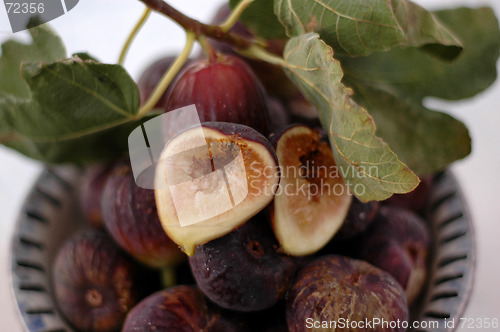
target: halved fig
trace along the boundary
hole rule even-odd
[[[278,187],[279,179],[278,161],[272,146],[265,137],[250,127],[238,124],[219,122],[208,122],[199,127],[194,127],[183,132],[174,138],[165,146],[156,170],[155,189],[158,212],[164,229],[171,239],[179,245],[189,256],[193,256],[196,246],[225,235],[251,218],[271,202]]]
[[[282,134],[275,137],[276,152],[281,169],[281,180],[278,192],[275,197],[274,205],[271,211],[271,217],[275,234],[284,251],[293,255],[307,255],[315,252],[324,246],[334,235],[343,223],[348,211],[352,197],[337,168],[330,146],[322,140],[319,132],[302,125],[295,125],[285,130]]]

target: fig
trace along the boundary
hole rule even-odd
[[[164,108],[166,112],[178,109],[185,106],[195,104],[201,122],[214,121],[237,123],[249,126],[266,135],[270,128],[268,110],[265,91],[258,79],[247,64],[237,57],[229,55],[218,55],[215,60],[204,59],[196,61],[189,65],[181,72],[168,90]]]
[[[198,285],[208,298],[221,307],[227,309],[246,312],[262,310],[273,306],[283,297],[291,282],[296,266],[292,257],[279,252],[279,246],[266,219],[260,214],[239,228],[228,234],[198,247],[196,252],[189,260],[192,271]]]
[[[398,206],[403,208],[408,209],[421,214],[424,212],[427,201],[430,194],[432,190],[432,175],[421,176],[421,181],[419,185],[412,191],[406,194],[395,194],[388,199],[383,202],[386,205],[391,205]]]
[[[295,125],[286,129],[280,134],[274,137],[277,155],[281,169],[281,177],[279,189],[274,200],[274,206],[271,210],[271,215],[274,232],[284,251],[293,255],[306,255],[314,253],[327,244],[341,226],[347,214],[352,199],[347,187],[337,169],[332,151],[328,144],[322,140],[319,132],[303,125]]]
[[[141,104],[144,104],[146,100],[150,97],[152,93],[163,76],[168,69],[175,60],[177,58],[174,56],[167,56],[160,58],[153,62],[144,70],[139,79],[137,83],[138,88],[139,88]],[[166,92],[165,92],[155,106],[157,108],[162,107],[165,102]]]
[[[111,164],[97,164],[86,169],[82,178],[81,188],[79,198],[80,208],[83,215],[88,222],[94,226],[102,228],[103,224],[101,206],[101,199],[104,186],[112,168]]]
[[[288,332],[288,328],[286,320],[286,309],[285,300],[279,302],[271,308],[264,310],[256,312],[246,313],[243,317],[247,327],[249,331],[270,332]]]
[[[298,90],[286,75],[281,67],[270,63],[240,56],[229,44],[211,39],[210,41],[216,50],[222,53],[233,55],[239,57],[249,65],[262,83],[268,93],[273,96],[285,100],[294,95]],[[260,43],[263,43],[267,51],[278,56],[282,56],[284,51],[286,40],[275,39],[269,40],[258,39]],[[237,21],[230,31],[232,33],[240,36],[246,39],[255,39],[254,35],[241,21]],[[227,4],[223,4],[217,12],[211,23],[211,24],[216,25],[223,23],[230,14],[231,10]]]
[[[272,133],[277,133],[281,132],[283,128],[287,127],[290,123],[290,117],[283,104],[279,99],[272,97],[268,97],[268,105],[270,116],[270,125]]]
[[[321,125],[319,119],[319,114],[317,110],[303,95],[299,90],[296,90],[293,95],[286,99],[285,104],[290,113],[291,120],[296,123],[303,124],[312,127],[316,127]]]
[[[402,322],[408,321],[409,315],[405,293],[396,280],[388,273],[366,262],[336,255],[328,255],[316,259],[299,272],[296,279],[287,296],[287,323],[290,332],[313,331],[335,331],[339,330],[358,331],[405,331]],[[348,319],[350,323],[381,321],[399,324],[391,326],[332,325],[346,323]]]
[[[170,238],[180,246],[182,250],[190,256],[194,254],[195,246],[223,236],[247,221],[272,201],[279,182],[279,172],[277,158],[271,145],[265,137],[252,128],[238,124],[218,122],[208,122],[199,127],[188,129],[169,141],[162,152],[156,171],[155,182],[156,201],[160,218],[164,229]]]
[[[93,230],[78,233],[67,241],[58,252],[53,268],[53,282],[55,298],[61,313],[73,326],[82,331],[91,331],[98,332],[115,331],[121,327],[127,313],[138,301],[139,293],[137,286],[137,270],[131,259],[122,252],[104,232]]]
[[[185,256],[175,243],[170,240],[163,230],[157,212],[154,190],[150,189],[144,189],[136,185],[129,160],[122,160],[114,165],[104,189],[101,204],[105,228],[120,247],[139,261],[151,267],[160,267],[171,266],[185,260]]]
[[[155,331],[159,332],[163,331],[190,332],[198,331],[211,332],[229,332],[233,331],[238,332],[244,330],[244,327],[234,319],[228,318],[227,314],[216,308],[208,302],[201,291],[195,286],[189,286],[179,285],[165,290],[154,293],[142,301],[128,313],[122,332],[148,331]]]
[[[139,88],[141,104],[144,104],[151,95],[157,86],[160,82],[163,76],[167,71],[171,65],[176,59],[176,56],[164,56],[151,63],[143,72],[140,77],[137,83],[138,88]],[[162,108],[166,100],[167,91],[161,97],[156,104],[154,108]],[[190,63],[189,59],[183,67],[184,68]]]
[[[365,203],[361,202],[354,196],[346,218],[340,229],[333,239],[345,242],[354,238],[365,232],[367,228],[371,225],[377,214],[380,205],[378,201],[372,201]]]
[[[380,210],[373,224],[366,233],[352,244],[356,257],[367,261],[391,274],[405,290],[409,304],[413,303],[420,293],[425,283],[427,272],[427,260],[430,242],[429,233],[424,221],[414,212],[396,206],[383,206]]]

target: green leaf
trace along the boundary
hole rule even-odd
[[[53,62],[62,59],[66,57],[66,50],[60,38],[46,25],[42,25],[35,28],[29,29],[32,39],[32,44],[25,44],[12,40],[5,42],[2,46],[2,55],[0,59],[0,90],[7,94],[11,94],[20,98],[29,98],[29,91],[28,87],[21,77],[21,62]]]
[[[318,109],[322,125],[328,133],[337,165],[350,189],[357,197],[363,201],[386,199],[394,193],[405,193],[414,189],[420,181],[411,170],[399,160],[384,141],[375,135],[375,125],[371,117],[366,110],[356,104],[352,99],[352,90],[342,84],[343,73],[339,62],[333,58],[333,50],[321,40],[317,34],[309,33],[289,40],[285,49],[286,72],[308,100]]]
[[[127,136],[136,126],[128,125],[110,129],[90,135],[69,139],[54,141],[40,141],[19,135],[14,132],[9,132],[3,137],[7,139],[4,145],[13,149],[31,158],[48,163],[58,164],[65,163],[71,163],[80,165],[107,160],[119,157],[123,155],[127,148]],[[3,140],[0,134],[0,142]]]
[[[384,52],[396,47],[422,47],[426,50],[442,58],[451,59],[457,56],[462,49],[460,41],[432,14],[421,7],[407,0],[320,0],[275,0],[275,11],[289,36],[296,36],[309,32],[317,32],[326,43],[333,47],[336,53],[352,56],[363,56],[378,52]]]
[[[395,49],[383,54],[374,54],[367,57],[355,58],[342,57],[341,61],[345,74],[345,81],[356,90],[355,100],[369,110],[377,125],[377,134],[384,139],[405,163],[419,175],[439,171],[451,163],[467,156],[471,150],[471,143],[468,131],[461,122],[445,114],[428,110],[422,104],[423,99],[428,96],[456,100],[473,96],[489,87],[496,79],[496,65],[500,52],[500,31],[498,22],[491,8],[480,8],[476,9],[460,8],[436,12],[436,16],[449,26],[464,42],[464,50],[460,57],[453,62],[444,62],[416,49]]]
[[[70,162],[83,163],[123,152],[126,147],[127,136],[138,123],[136,117],[139,107],[139,93],[136,85],[124,68],[118,65],[101,64],[91,60],[83,61],[77,57],[49,64],[35,63],[23,65],[23,77],[29,89],[30,99],[18,99],[11,95],[3,95],[0,99],[0,121],[5,123],[0,142],[17,150],[33,158],[49,162]]]
[[[461,38],[464,44],[464,51],[454,62],[444,62],[416,49],[395,49],[385,53],[376,54],[366,57],[354,58],[342,57],[341,60],[346,76],[366,84],[389,86],[391,90],[405,97],[410,96],[419,101],[428,96],[432,96],[445,99],[454,100],[471,97],[483,91],[493,83],[497,76],[496,64],[500,53],[500,33],[499,24],[491,8],[461,8],[449,10],[439,11],[434,14]]]
[[[266,39],[282,39],[286,38],[285,30],[283,26],[282,26],[274,12],[274,5],[272,0],[255,0],[243,13],[239,19],[256,35]],[[242,0],[230,0],[229,2],[232,9]]]
[[[75,53],[71,56],[81,59],[82,61],[91,60],[97,62],[99,62],[99,60],[98,60],[91,55],[87,53],[83,52],[78,52],[80,53]]]
[[[369,111],[373,117],[377,126],[377,135],[384,139],[403,162],[419,175],[424,175],[445,169],[451,163],[467,156],[471,151],[471,139],[467,129],[463,123],[446,114],[426,109],[422,104],[385,90],[379,86],[370,86],[359,82],[351,81],[349,82],[355,89],[355,100]]]

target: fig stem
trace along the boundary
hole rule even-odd
[[[175,271],[175,268],[174,268],[170,266],[165,266],[160,270],[161,274],[161,280],[163,288],[168,288],[176,285],[177,283]]]
[[[176,22],[187,31],[195,32],[196,38],[202,35],[226,42],[242,49],[249,48],[252,42],[240,36],[230,32],[224,32],[220,26],[204,24],[185,15],[178,11],[167,3],[162,0],[139,0],[148,6],[152,10],[162,13]]]
[[[147,7],[146,7],[137,23],[135,25],[133,29],[130,33],[122,49],[119,57],[118,64],[123,65],[126,55],[129,49],[132,42],[143,25],[150,15],[151,11],[151,9]]]
[[[242,0],[231,13],[229,17],[221,24],[219,26],[223,32],[227,33],[237,22],[244,11],[254,0]]]
[[[216,61],[217,57],[216,51],[214,49],[206,37],[202,36],[201,35],[198,39],[199,42],[203,50],[203,51],[207,57],[209,59],[210,63],[214,63]]]
[[[195,33],[188,31],[186,34],[186,43],[183,50],[180,54],[172,64],[164,75],[149,98],[146,102],[140,109],[137,114],[135,118],[139,119],[146,115],[150,110],[152,110],[177,74],[182,68],[188,59],[193,47],[196,36]]]
[[[260,60],[276,65],[283,67],[288,67],[287,62],[281,57],[271,53],[262,47],[256,44],[255,44],[246,49],[238,49],[238,52],[247,57]]]

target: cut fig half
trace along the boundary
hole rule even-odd
[[[274,138],[277,155],[281,169],[281,178],[279,188],[274,201],[274,205],[271,211],[271,217],[275,234],[283,249],[286,253],[299,256],[314,253],[325,245],[336,233],[342,224],[347,214],[352,199],[347,186],[336,166],[332,151],[328,143],[322,141],[319,132],[302,125],[296,125],[286,129],[283,133]]]
[[[244,223],[259,212],[271,202],[278,187],[280,177],[277,158],[272,146],[266,138],[255,130],[244,125],[221,122],[207,122],[198,127],[191,128],[176,136],[165,146],[156,170],[155,181],[155,191],[158,213],[164,229],[171,239],[179,245],[186,254],[193,256],[196,246],[225,235]]]

